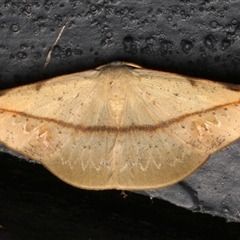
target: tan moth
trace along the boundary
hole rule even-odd
[[[74,186],[86,189],[117,189],[128,190],[151,189],[163,187],[176,183],[188,176],[201,166],[210,155],[232,143],[240,138],[240,85],[233,85],[192,78],[170,73],[145,69],[131,63],[114,62],[92,70],[56,77],[49,80],[7,90],[0,91],[0,141],[7,147],[43,164],[49,170],[62,180]]]

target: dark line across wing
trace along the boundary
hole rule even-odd
[[[91,126],[87,127],[71,123],[69,123],[51,118],[45,117],[40,117],[36,116],[26,113],[18,111],[1,108],[0,109],[0,114],[7,113],[14,115],[12,116],[20,115],[20,116],[41,121],[51,122],[61,126],[65,128],[69,128],[84,132],[113,132],[124,133],[140,131],[150,132],[157,131],[155,130],[166,128],[172,125],[180,122],[187,118],[195,115],[199,115],[217,110],[217,109],[222,108],[227,110],[227,107],[240,104],[240,100],[238,101],[237,101],[220,105],[204,110],[191,113],[187,113],[178,117],[170,119],[170,120],[159,123],[155,125],[133,125],[122,127],[98,126]]]

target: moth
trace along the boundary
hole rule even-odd
[[[240,85],[226,84],[188,77],[176,74],[145,69],[131,63],[119,62],[114,62],[94,69],[53,78],[48,80],[3,91],[0,92],[0,142],[9,148],[31,159],[38,161],[59,178],[68,183],[79,188],[100,190],[105,189],[137,190],[144,189],[155,189],[171,185],[184,179],[205,163],[209,156],[227,146],[240,138]]]

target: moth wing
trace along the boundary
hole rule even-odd
[[[189,79],[180,75],[141,69],[134,69],[123,66],[117,69],[107,65],[106,68],[63,76],[47,81],[0,92],[0,141],[10,148],[40,162],[61,179],[75,186],[88,189],[150,189],[168,186],[185,178],[202,165],[211,154],[228,145],[240,137],[240,91],[238,86],[228,85],[202,80]]]

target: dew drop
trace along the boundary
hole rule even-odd
[[[93,4],[90,8],[91,11],[95,12],[96,10],[96,8]]]
[[[233,19],[231,23],[234,25],[235,25],[239,22],[235,19]]]
[[[27,56],[28,55],[24,52],[19,52],[17,55],[19,59],[25,59]]]
[[[229,211],[228,207],[223,207],[223,210],[226,215],[227,213],[228,215]],[[222,205],[225,206],[225,202],[223,202]]]
[[[61,50],[61,49],[57,44],[54,48],[52,54],[53,52],[53,56],[58,56],[60,54]]]
[[[222,50],[225,50],[231,46],[231,44],[230,40],[224,39],[221,44]]]
[[[21,50],[22,49],[25,49],[29,47],[27,44],[24,43],[20,45]]]
[[[112,33],[110,32],[109,31],[106,35],[107,38],[111,38],[112,37]]]
[[[213,35],[208,35],[204,40],[204,44],[208,49],[213,50],[214,50],[216,42],[217,42]]]
[[[192,50],[193,46],[192,42],[188,40],[182,40],[181,43],[182,51],[187,54]]]
[[[216,28],[218,25],[218,23],[216,21],[212,21],[211,24],[212,28]]]
[[[224,15],[224,11],[222,10],[218,12],[219,16],[223,18],[226,17]]]
[[[19,28],[17,24],[13,24],[11,28],[12,28],[12,31],[16,32],[20,29]]]

